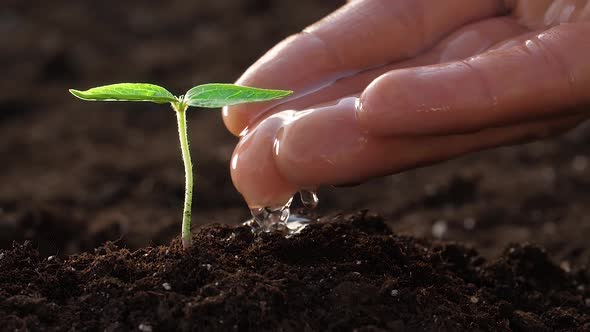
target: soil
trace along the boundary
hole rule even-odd
[[[18,244],[0,254],[1,286],[0,324],[8,330],[72,330],[147,331],[206,330],[333,331],[359,329],[366,331],[407,330],[565,331],[590,329],[590,318],[586,304],[590,295],[589,275],[582,273],[568,273],[551,262],[545,252],[537,246],[515,245],[510,247],[497,259],[487,262],[474,251],[457,244],[437,243],[394,235],[381,218],[363,213],[321,221],[288,239],[278,234],[254,235],[248,227],[209,226],[201,229],[195,236],[195,247],[185,253],[177,241],[168,246],[148,247],[133,252],[110,243],[96,250],[63,259],[53,256],[43,259],[30,243]]]
[[[344,2],[335,0],[217,0],[152,2],[103,0],[56,1],[6,0],[0,10],[0,133],[0,330],[174,330],[278,330],[516,330],[589,330],[590,300],[588,277],[590,222],[590,126],[581,127],[563,137],[527,145],[484,152],[350,188],[323,188],[320,193],[319,223],[289,240],[274,235],[254,236],[238,225],[248,218],[247,208],[231,183],[227,166],[236,139],[225,131],[218,112],[196,111],[189,113],[191,147],[196,160],[197,184],[194,211],[195,248],[189,253],[180,252],[177,241],[183,195],[183,171],[178,150],[174,114],[158,105],[83,104],[69,96],[66,90],[122,81],[151,81],[181,92],[198,83],[232,81],[273,44],[329,13]]]

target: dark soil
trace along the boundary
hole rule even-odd
[[[173,113],[158,105],[96,104],[82,103],[69,96],[66,90],[122,81],[152,81],[179,92],[202,82],[231,82],[270,46],[332,11],[345,1],[333,0],[174,0],[161,2],[102,0],[53,1],[5,0],[0,9],[0,250],[0,330],[22,329],[92,330],[171,329],[255,329],[314,330],[363,328],[367,330],[576,330],[589,329],[590,300],[587,265],[590,261],[590,126],[578,129],[561,138],[479,153],[446,163],[374,181],[354,188],[324,188],[320,193],[320,224],[289,240],[270,235],[255,238],[244,229],[226,226],[198,228],[215,223],[237,225],[248,218],[247,209],[230,182],[228,164],[236,139],[225,131],[218,112],[196,111],[189,113],[191,144],[197,164],[197,184],[194,211],[195,249],[183,254],[174,239],[179,233],[184,180]],[[364,208],[384,219],[359,215]],[[342,210],[356,217],[341,217]]]
[[[54,256],[42,258],[29,242],[0,252],[0,294],[4,299],[0,305],[0,325],[9,330],[102,330],[117,331],[234,330],[305,331],[350,330],[358,328],[365,331],[402,330],[568,331],[590,329],[590,316],[586,304],[590,299],[589,276],[583,273],[568,273],[551,262],[544,251],[537,246],[517,245],[509,247],[498,259],[487,262],[474,251],[457,244],[435,243],[394,235],[381,219],[363,214],[319,222],[290,239],[271,234],[256,236],[246,227],[209,226],[202,229],[195,236],[195,247],[189,252],[183,252],[177,240],[169,246],[149,247],[134,252],[109,244],[94,251],[62,259]]]

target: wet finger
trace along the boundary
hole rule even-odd
[[[503,145],[544,138],[574,126],[585,117],[577,115],[498,128],[490,128],[476,133],[429,137],[373,137],[366,134],[359,128],[354,113],[354,99],[320,110],[313,110],[297,116],[297,119],[287,124],[277,135],[277,140],[280,144],[280,148],[275,155],[278,170],[288,182],[300,187],[340,184],[359,182],[375,177],[396,173],[411,168],[449,159],[466,153]]]
[[[504,9],[501,1],[493,0],[482,0],[478,1],[456,0],[443,1],[433,0],[369,0],[351,2],[323,20],[306,29],[301,33],[286,39],[255,63],[236,83],[258,87],[295,90],[295,98],[308,94],[338,79],[369,68],[409,58],[434,45],[436,41],[464,24],[500,14]],[[226,125],[231,132],[237,135],[256,117],[276,104],[276,103],[237,106],[224,109],[223,114]]]
[[[590,103],[590,64],[587,60],[590,56],[590,43],[586,37],[590,31],[590,23],[577,23],[559,26],[525,41],[519,45],[506,49],[494,50],[466,60],[439,65],[396,70],[382,76],[371,84],[362,95],[358,116],[362,127],[372,134],[381,136],[402,135],[441,135],[481,130],[489,127],[509,125],[517,122],[542,118],[574,110]]]
[[[300,98],[285,102],[263,115],[267,116],[285,110],[300,110],[310,108],[322,103],[338,100],[351,95],[359,95],[373,80],[386,73],[393,70],[460,60],[483,52],[503,41],[515,39],[527,31],[513,19],[506,17],[496,17],[470,24],[465,26],[446,37],[433,48],[411,59],[366,70],[351,76],[343,78],[319,90]]]

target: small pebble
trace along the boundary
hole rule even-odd
[[[399,294],[399,290],[395,289],[393,291],[392,289],[390,293],[392,297],[397,297]]]
[[[587,169],[590,163],[589,159],[588,158],[584,156],[578,155],[572,160],[572,167],[574,171],[582,173],[583,172]]]
[[[561,269],[568,273],[571,272],[571,266],[569,262],[567,261],[562,261],[560,264]]]
[[[162,286],[165,290],[170,291],[172,288],[170,284],[166,282],[167,283],[163,283]]]
[[[435,222],[432,226],[431,233],[432,231],[432,236],[438,239],[440,239],[444,237],[447,232],[448,228],[447,222],[444,220],[440,220]]]
[[[138,327],[139,330],[143,332],[152,332],[153,330],[153,329],[151,325],[142,323]]]
[[[476,224],[476,220],[473,218],[466,218],[463,222],[463,227],[467,230],[472,230],[475,228]]]
[[[470,302],[473,304],[477,304],[479,302],[479,298],[475,296],[471,296],[473,297],[470,297]]]

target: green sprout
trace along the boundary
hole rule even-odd
[[[191,89],[183,96],[177,97],[164,88],[153,84],[135,83],[122,83],[93,88],[86,91],[69,90],[72,94],[80,99],[88,101],[120,101],[151,102],[161,104],[170,103],[176,113],[180,144],[185,171],[185,196],[182,227],[182,244],[185,249],[191,246],[191,213],[193,190],[193,172],[187,132],[186,110],[191,106],[205,108],[217,108],[239,104],[266,101],[283,98],[292,94],[292,91],[261,89],[230,84],[206,84],[197,86]]]

